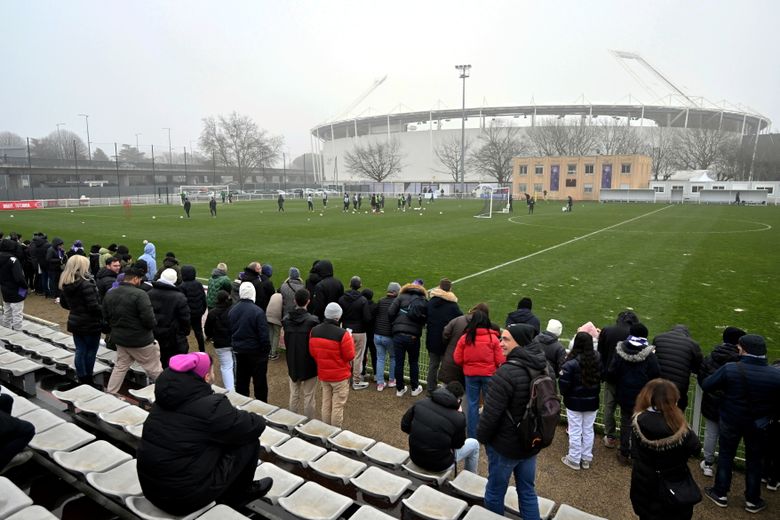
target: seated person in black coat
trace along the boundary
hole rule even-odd
[[[269,477],[253,483],[260,448],[259,437],[265,427],[265,421],[261,416],[234,408],[224,395],[214,393],[210,385],[213,378],[213,365],[207,353],[195,352],[173,356],[168,367],[156,381],[154,405],[144,425],[143,435],[137,450],[137,467],[139,480],[145,496],[157,507],[172,515],[186,515],[199,510],[214,501],[237,507],[266,494],[273,482]]]

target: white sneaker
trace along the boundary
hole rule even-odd
[[[408,392],[408,387],[404,387],[403,389],[399,390],[396,391],[396,395],[397,397],[401,397],[406,394],[407,390]]]
[[[573,470],[579,471],[581,468],[580,469],[580,464],[574,462],[569,459],[568,455],[566,455],[562,457],[561,462],[568,467]]]
[[[368,382],[362,381],[360,382],[354,383],[352,386],[353,390],[360,390],[368,388],[369,384]]]
[[[378,392],[382,392],[385,388],[386,387],[385,383],[378,383],[376,388]]]
[[[591,461],[585,460],[586,459],[582,459],[581,462],[581,468],[584,470],[588,470],[590,469]]]
[[[702,460],[700,464],[700,467],[702,471],[702,474],[707,477],[713,477],[713,473],[714,474],[712,465],[706,463],[706,461]]]
[[[423,392],[423,388],[421,385],[417,385],[419,386],[411,391],[411,395],[415,397],[419,395]]]
[[[390,388],[395,388],[396,386],[396,380],[394,379],[390,379],[387,385]]]

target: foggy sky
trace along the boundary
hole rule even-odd
[[[617,49],[639,52],[690,95],[741,103],[772,119],[776,128],[780,119],[780,40],[774,33],[780,14],[780,1],[635,2],[615,1],[499,2],[419,1],[189,1],[163,2],[47,1],[5,0],[0,6],[3,41],[0,75],[0,129],[31,137],[46,135],[60,122],[85,137],[83,113],[88,113],[93,150],[114,141],[134,144],[138,132],[142,151],[151,143],[167,150],[169,126],[175,148],[196,144],[203,117],[235,111],[251,116],[262,128],[286,138],[286,152],[294,156],[310,150],[309,129],[343,111],[378,78],[387,74],[389,79],[350,115],[461,106],[461,84],[454,64],[470,63],[473,67],[467,83],[466,106],[561,103],[572,103],[583,94],[589,102],[626,103],[631,96],[649,105],[656,101],[622,69],[607,51]]]

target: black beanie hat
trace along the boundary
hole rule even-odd
[[[524,297],[518,302],[517,309],[527,309],[531,310],[532,308],[532,301],[529,297]]]
[[[736,327],[729,326],[724,329],[722,338],[724,343],[733,345],[737,345],[740,338],[746,334],[745,331]]]
[[[767,352],[766,344],[764,339],[762,336],[754,334],[746,334],[739,339],[738,345],[747,353],[754,356],[765,356]]]
[[[531,325],[523,323],[515,323],[509,325],[506,329],[517,343],[521,346],[525,346],[531,343],[536,334],[535,328]]]
[[[629,334],[636,337],[647,338],[649,333],[648,329],[644,324],[640,323],[636,323],[631,325]]]

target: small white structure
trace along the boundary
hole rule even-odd
[[[737,203],[737,198],[739,194],[739,203],[748,204],[778,204],[780,200],[780,181],[738,181],[734,180],[718,181],[710,171],[706,170],[676,171],[669,179],[661,181],[650,181],[649,186],[655,193],[655,202],[661,202],[684,203],[682,202],[728,204]]]

